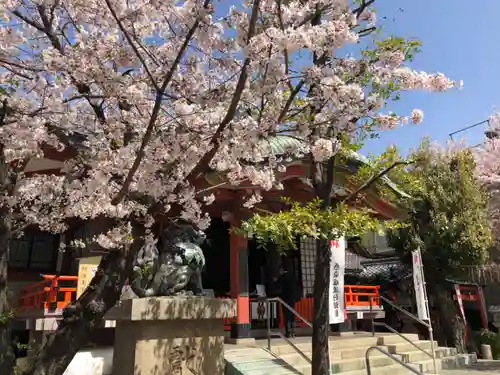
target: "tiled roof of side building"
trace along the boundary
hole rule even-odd
[[[293,155],[303,148],[304,144],[299,138],[289,135],[279,135],[266,138],[261,141],[261,147],[268,150],[270,154],[277,156],[281,156],[289,154]],[[363,155],[354,151],[349,151],[349,158],[349,165],[345,166],[349,169],[356,169],[363,165],[368,164],[369,160]],[[385,175],[381,178],[385,184],[397,194],[404,197],[409,197],[409,195],[403,191],[392,181]]]

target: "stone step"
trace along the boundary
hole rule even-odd
[[[430,359],[431,357],[425,353],[415,348],[411,351],[405,352],[398,352],[398,354],[402,356],[403,361],[407,363],[412,362],[422,361]],[[439,347],[435,349],[436,358],[440,358],[452,356],[456,354],[456,349],[454,348]],[[430,354],[431,354],[431,349],[424,349]]]
[[[390,335],[378,336],[378,344],[381,345],[387,345],[394,344],[407,341],[398,335],[394,334]],[[417,334],[401,334],[408,339],[413,342],[415,341],[419,341],[419,335]]]
[[[395,335],[352,337],[330,338],[330,350],[340,350],[353,349],[355,350],[365,348],[376,345],[387,345],[382,342],[388,342],[392,345],[403,343],[407,343],[404,339],[394,334]],[[281,355],[296,352],[293,348],[285,342],[274,341],[272,345],[272,352]],[[310,352],[312,348],[310,339],[306,341],[300,338],[292,342],[303,352]],[[416,341],[418,340],[418,335],[405,335],[410,339]]]
[[[365,354],[368,347],[356,347],[358,348],[338,349],[331,350],[330,354],[331,356],[331,360],[336,360],[340,359],[341,360],[357,358],[365,358]],[[384,350],[388,351],[388,346],[378,345],[377,346]]]
[[[358,370],[366,368],[365,358],[353,358],[355,359],[337,360],[331,360],[331,373],[341,373]],[[302,374],[310,374],[310,363],[299,355],[287,355],[281,357],[287,364],[295,368],[299,369]],[[376,356],[375,355],[370,358],[371,367],[378,367],[390,365],[394,363],[392,359],[384,355]],[[306,354],[311,358],[311,353]],[[402,358],[396,355],[400,359]]]
[[[244,362],[240,362],[236,363],[234,361],[232,364],[235,368],[241,372],[246,374],[250,371],[264,369],[293,368],[291,366],[281,359],[275,359],[257,360]]]
[[[442,366],[441,364],[442,369],[456,369],[473,364],[478,362],[476,353],[470,353],[468,354],[459,354],[447,357],[441,358]]]
[[[352,348],[350,349],[334,349],[330,351],[330,360],[332,363],[338,361],[354,359],[364,359],[367,348]],[[307,363],[307,361],[295,351],[293,353],[289,353],[281,355],[280,358],[282,358],[289,363],[294,365]],[[312,358],[312,352],[308,351],[302,353],[308,357],[308,358]],[[388,348],[384,346],[378,346],[387,351],[388,351]],[[371,355],[375,356],[382,355],[379,353],[374,353]]]
[[[262,349],[250,348],[246,348],[244,349],[239,349],[235,350],[225,351],[224,354],[226,361],[243,362],[268,359],[274,359],[275,357],[270,353]]]
[[[415,346],[405,341],[406,342],[402,342],[394,344],[387,345],[388,349],[390,353],[395,354],[403,353],[418,350]],[[413,341],[413,343],[423,349],[428,350],[430,351],[431,347],[431,341],[425,340],[419,340],[417,341]],[[436,349],[438,345],[437,341],[434,341],[434,346]]]
[[[371,375],[415,375],[414,373],[408,370],[402,366],[396,363],[392,365],[380,367],[371,367]],[[358,370],[345,372],[341,375],[367,375],[366,369],[362,370]],[[417,368],[413,365],[409,365],[415,369]]]
[[[249,375],[285,375],[298,374],[297,370],[279,358],[274,358],[272,359],[249,360],[251,359],[246,357],[244,361],[240,362],[228,361],[226,358],[226,367],[225,374],[228,375],[242,375],[240,374]]]
[[[280,366],[275,366],[277,367],[272,367],[264,368],[249,370],[244,372],[245,375],[297,375],[299,374],[296,369]]]
[[[431,358],[397,335],[382,335],[378,334],[374,337],[369,335],[360,337],[330,338],[330,357],[332,374],[349,375],[366,375],[365,353],[368,347],[375,345],[389,352],[422,374],[430,374],[434,372],[433,362]],[[226,375],[312,375],[310,362],[297,353],[294,348],[280,340],[273,340],[272,353],[267,352],[263,342],[256,347],[234,347],[225,351],[226,369]],[[436,363],[438,372],[449,369],[456,369],[477,362],[476,355],[456,355],[456,349],[439,347],[435,341]],[[377,351],[370,353],[371,375],[413,375],[413,373],[390,358]],[[311,341],[306,338],[299,338],[293,341],[308,358],[312,358],[311,348]],[[416,344],[430,353],[431,342],[427,340],[416,340],[418,335],[404,335]],[[383,342],[386,345],[376,345]]]
[[[425,360],[411,363],[410,364],[422,373],[431,374],[435,373],[434,372],[434,368],[433,361],[432,359],[427,359],[429,360]],[[442,368],[442,360],[437,358],[436,359],[436,370],[438,375],[441,370]]]

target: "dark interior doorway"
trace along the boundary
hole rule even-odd
[[[230,287],[230,260],[229,223],[225,222],[221,219],[213,218],[210,227],[205,231],[207,240],[202,246],[206,261],[206,266],[202,276],[203,289],[213,289],[216,297],[225,297],[229,295]]]

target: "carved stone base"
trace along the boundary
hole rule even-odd
[[[236,314],[236,307],[234,301],[197,297],[156,297],[152,298],[134,299],[123,301],[109,312],[109,319],[116,319],[115,343],[113,358],[113,375],[150,375],[154,374],[185,375],[223,375],[224,371],[223,349],[224,345],[224,318],[233,318]]]

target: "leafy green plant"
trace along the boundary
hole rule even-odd
[[[500,333],[497,333],[484,329],[480,331],[480,335],[479,340],[480,340],[480,344],[485,345],[490,345],[492,353],[493,359],[497,360],[500,359]]]
[[[321,199],[316,198],[304,205],[285,198],[285,202],[290,205],[290,210],[268,215],[261,215],[257,214],[248,220],[242,223],[241,227],[233,230],[239,234],[250,238],[254,238],[260,247],[264,247],[269,243],[274,243],[280,251],[296,248],[296,237],[307,237],[326,240],[335,239],[343,235],[348,237],[361,235],[370,230],[383,230],[387,228],[396,229],[399,225],[396,221],[381,222],[372,216],[369,211],[363,209],[353,210],[345,203],[340,203],[333,207],[323,208]]]

